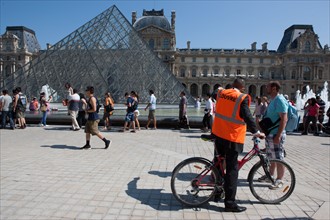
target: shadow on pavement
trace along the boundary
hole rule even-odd
[[[76,150],[80,150],[80,147],[75,146],[61,145],[41,145],[41,147],[48,147],[56,149],[65,149]]]
[[[53,126],[51,127],[42,127],[46,130],[50,130],[59,131],[72,131],[73,133],[73,131],[69,129],[71,128],[67,126],[65,127],[57,127]]]
[[[147,173],[154,175],[156,175],[163,178],[170,177],[171,177],[172,173],[173,172],[165,171],[150,171]]]
[[[195,211],[199,211],[202,209],[212,210],[221,212],[224,211],[224,208],[219,207],[215,205],[207,204],[197,208],[186,207],[184,206],[180,203],[173,197],[172,193],[168,193],[162,192],[165,190],[163,189],[138,189],[137,187],[137,183],[140,179],[140,177],[135,177],[134,179],[127,184],[127,189],[126,191],[127,195],[138,200],[143,204],[148,205],[152,208],[156,210],[167,211],[177,211],[183,209],[191,209]]]

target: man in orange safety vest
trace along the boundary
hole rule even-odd
[[[243,147],[246,134],[247,126],[254,136],[265,138],[264,134],[259,132],[251,113],[249,107],[251,99],[249,95],[242,93],[245,88],[245,80],[242,78],[236,78],[232,84],[232,88],[228,89],[219,88],[217,98],[215,114],[212,132],[216,137],[216,146],[218,153],[226,157],[226,169],[224,189],[225,191],[225,211],[230,212],[241,212],[246,210],[246,207],[238,206],[235,200],[237,188],[238,170],[238,155],[243,151]]]

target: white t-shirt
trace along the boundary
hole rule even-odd
[[[156,108],[156,98],[153,93],[152,95],[151,93],[150,97],[150,101],[148,102],[152,105],[148,108],[150,108],[150,110],[155,110]]]
[[[212,99],[208,99],[206,102],[206,106],[204,107],[209,110],[210,110],[210,115],[214,114],[213,113],[213,104],[211,100]]]
[[[9,107],[12,102],[12,100],[11,96],[7,95],[3,96],[1,99],[2,111],[9,111]]]

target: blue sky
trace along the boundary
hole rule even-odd
[[[25,26],[35,31],[38,40],[42,48],[46,48],[46,43],[54,44],[111,6],[116,5],[130,23],[132,11],[136,11],[139,18],[142,14],[143,9],[152,10],[164,9],[166,17],[170,20],[172,10],[176,10],[176,28],[177,48],[185,48],[187,40],[191,41],[191,48],[224,48],[249,49],[252,42],[257,42],[257,48],[261,48],[261,44],[268,41],[268,48],[276,50],[283,36],[285,29],[294,24],[308,24],[313,25],[315,31],[318,35],[322,46],[330,43],[330,0],[297,1],[281,0],[271,1],[267,0],[251,1],[238,1],[234,0],[228,1],[215,0],[211,1],[199,1],[177,0],[168,1],[164,0],[135,1],[127,0],[116,1],[110,0],[58,0],[54,1],[46,0],[0,0],[0,14],[1,35],[5,32],[6,26]]]

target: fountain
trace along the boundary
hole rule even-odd
[[[45,97],[50,97],[48,96],[52,95],[52,101],[58,101],[58,96],[56,91],[47,84],[45,85],[43,85],[40,92],[44,92],[45,93]]]
[[[297,90],[296,93],[296,106],[297,110],[303,110],[304,106],[308,99],[312,98],[314,97],[315,99],[315,94],[312,89],[311,90],[308,84],[306,87],[306,92],[302,97],[300,90]]]
[[[315,98],[316,96],[312,89],[307,85],[306,88],[306,95],[305,93],[302,97],[300,90],[297,90],[296,93],[296,107],[298,111],[302,111],[307,100],[314,97]],[[324,82],[324,85],[322,90],[320,94],[321,99],[326,103],[325,110],[326,112],[330,105],[330,103],[328,97],[328,82]],[[325,114],[325,122],[327,121],[327,117]]]
[[[325,111],[327,111],[330,105],[330,103],[328,99],[329,98],[328,93],[328,82],[326,82],[325,81],[324,86],[320,94],[321,99],[324,101],[325,101],[326,104]]]

